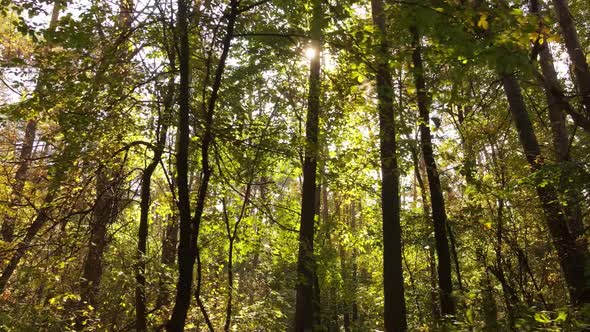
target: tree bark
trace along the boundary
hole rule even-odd
[[[136,328],[137,332],[143,332],[147,331],[147,316],[146,293],[146,278],[145,274],[147,255],[147,243],[149,223],[149,210],[151,201],[151,179],[153,174],[161,160],[166,140],[168,128],[168,118],[160,117],[160,132],[152,160],[144,170],[142,176],[140,195],[140,220],[138,232],[137,262],[136,279],[137,283],[136,290]],[[171,78],[168,85],[164,102],[166,115],[170,114],[172,104],[174,89],[174,82]]]
[[[384,4],[382,0],[372,0],[371,4],[373,24],[377,29],[378,45],[375,51],[376,59],[376,83],[379,117],[380,158],[382,179],[381,188],[381,204],[383,219],[383,260],[384,268],[383,273],[384,295],[384,322],[385,330],[389,332],[407,330],[406,306],[405,301],[402,256],[400,214],[399,171],[397,160],[397,151],[395,117],[393,98],[394,94],[391,75],[388,63],[389,46],[387,40],[387,30]]]
[[[4,292],[10,278],[15,271],[18,265],[33,241],[34,238],[45,224],[49,218],[49,214],[51,210],[51,206],[55,199],[65,177],[66,167],[62,165],[55,168],[54,176],[50,184],[42,206],[38,211],[36,216],[32,223],[28,228],[24,238],[17,246],[15,252],[3,270],[0,276],[0,293]]]
[[[433,147],[429,123],[430,123],[427,92],[425,83],[421,52],[420,39],[418,34],[416,28],[412,28],[413,41],[414,51],[412,57],[414,68],[413,72],[417,93],[417,101],[420,117],[421,146],[425,163],[430,191],[432,214],[434,225],[435,241],[435,245],[438,258],[438,281],[440,294],[441,312],[444,315],[455,316],[455,304],[452,295],[453,290],[451,273],[452,273],[450,253],[446,230],[447,218],[445,208],[445,204],[436,163],[433,151]]]
[[[584,50],[580,44],[574,20],[570,11],[569,12],[568,0],[553,0],[553,3],[564,40],[567,52],[572,62],[575,79],[585,110],[585,115],[590,117],[590,72],[584,51]]]
[[[320,0],[312,0],[312,19],[310,35],[311,39],[311,46],[316,53],[310,62],[310,67],[308,101],[308,106],[306,122],[306,137],[303,167],[303,179],[301,213],[297,269],[295,320],[295,332],[303,332],[312,331],[315,319],[314,306],[314,279],[315,272],[314,249],[314,233],[316,209],[316,176],[317,169],[319,124],[320,102],[320,68],[322,25],[323,12]]]
[[[435,255],[434,248],[432,239],[429,239],[428,252],[428,263],[430,287],[431,289],[429,293],[430,297],[430,303],[432,318],[434,325],[435,330],[441,317],[440,316],[440,309],[438,303],[437,281]],[[410,148],[413,164],[415,177],[420,189],[421,200],[422,202],[423,218],[425,222],[428,222],[430,218],[430,207],[427,198],[427,190],[420,171],[420,164],[417,150],[413,144]]]
[[[190,49],[188,37],[189,7],[188,0],[178,0],[178,21],[177,25],[180,43],[179,48],[180,83],[179,100],[179,127],[177,160],[176,164],[180,223],[180,234],[178,252],[178,258],[179,274],[175,304],[171,317],[166,327],[168,331],[183,331],[190,303],[194,265],[196,260],[200,262],[199,256],[198,237],[212,170],[209,164],[209,148],[213,141],[213,115],[234,31],[236,20],[239,13],[237,0],[230,0],[230,4],[226,34],[223,40],[222,49],[204,116],[204,131],[201,142],[201,179],[196,201],[194,217],[190,217],[190,201],[188,183],[188,159],[190,136],[189,130],[190,96]],[[200,293],[201,269],[198,265],[197,287],[194,296],[211,330],[211,325],[205,311],[204,306],[200,299]]]
[[[27,179],[28,170],[31,163],[31,160],[37,128],[37,119],[31,119],[27,121],[22,147],[20,151],[18,167],[15,177],[15,183],[10,196],[10,207],[15,210],[22,201],[23,190]],[[17,220],[17,215],[9,212],[2,223],[0,231],[3,241],[11,243],[14,239],[14,231]],[[54,1],[53,6],[51,19],[48,27],[49,31],[54,31],[57,25],[60,11],[62,6],[60,1]],[[35,89],[36,94],[42,94],[45,90],[45,79],[46,73],[42,67],[39,74],[38,83]]]
[[[580,202],[581,200],[579,191],[575,188],[566,188],[566,184],[571,172],[568,169],[567,165],[570,161],[570,156],[569,137],[566,125],[566,115],[568,108],[572,108],[571,104],[564,100],[560,85],[555,69],[552,55],[545,39],[537,44],[540,48],[539,56],[541,69],[543,77],[542,81],[546,97],[551,128],[553,145],[558,162],[562,165],[562,181],[560,190],[566,198],[567,205],[564,209],[568,219],[568,225],[573,237],[577,239],[583,235],[585,227],[583,223]],[[530,11],[539,18],[540,22],[543,22],[540,12],[540,7],[537,0],[530,0]],[[544,26],[540,23],[540,28]]]
[[[555,188],[550,184],[536,186],[536,190],[542,205],[545,215],[545,220],[554,245],[557,251],[560,263],[570,294],[571,302],[576,305],[590,303],[590,292],[586,285],[585,265],[588,255],[586,250],[576,246],[575,241],[568,228],[566,219],[561,211]],[[514,74],[506,73],[501,73],[502,82],[509,104],[512,117],[532,173],[541,170],[544,162],[536,136],[522,97],[519,84]]]
[[[83,271],[80,286],[80,306],[89,305],[95,308],[97,307],[97,297],[103,270],[102,268],[103,257],[108,241],[107,234],[108,226],[114,222],[119,210],[119,198],[120,175],[104,166],[100,166],[96,179],[96,199],[90,226],[90,235],[88,251],[83,264]]]
[[[15,224],[17,221],[17,215],[14,210],[21,204],[24,186],[27,179],[27,175],[31,160],[34,142],[36,134],[37,120],[32,119],[27,122],[25,133],[19,157],[19,165],[15,177],[15,183],[12,189],[10,203],[10,207],[14,211],[7,213],[2,224],[1,231],[3,241],[8,242],[12,242],[14,239],[14,234]]]

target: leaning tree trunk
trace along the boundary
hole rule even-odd
[[[580,44],[577,32],[573,18],[569,8],[567,0],[553,0],[553,3],[569,57],[572,62],[575,79],[586,112],[586,117],[590,117],[590,71],[583,48]]]
[[[425,163],[430,191],[432,214],[434,225],[435,241],[435,245],[438,258],[438,280],[440,292],[441,312],[444,315],[455,315],[455,304],[452,295],[451,259],[446,229],[447,219],[445,208],[445,204],[436,163],[434,156],[431,134],[429,125],[430,121],[428,105],[428,99],[424,76],[424,71],[422,60],[420,41],[416,28],[412,28],[414,51],[412,57],[414,68],[414,77],[417,93],[417,101],[420,117],[421,146]]]
[[[435,330],[437,326],[440,319],[440,309],[438,305],[437,279],[436,272],[436,266],[434,248],[432,244],[432,239],[429,238],[428,253],[429,280],[431,289],[429,293],[429,298],[433,323]],[[414,145],[410,145],[410,150],[412,158],[414,170],[414,175],[418,184],[420,191],[423,215],[423,219],[427,222],[430,218],[430,207],[426,196],[427,191],[425,183],[424,183],[420,169],[420,163],[417,150]]]
[[[297,268],[295,323],[295,332],[312,331],[314,320],[314,297],[314,284],[315,266],[313,245],[316,209],[316,175],[317,168],[320,101],[320,67],[322,20],[323,12],[320,0],[312,0],[312,9],[311,46],[316,53],[311,60],[309,81],[308,104],[306,123],[306,137],[303,167],[303,180],[301,214]]]
[[[564,209],[568,219],[568,224],[573,237],[576,239],[584,235],[584,227],[580,205],[581,200],[579,191],[575,188],[566,188],[567,178],[571,173],[568,169],[568,164],[570,161],[570,154],[569,139],[566,124],[566,112],[573,107],[563,98],[563,94],[559,92],[561,89],[557,74],[555,70],[553,59],[551,52],[545,39],[539,42],[540,52],[540,64],[543,77],[543,82],[547,103],[552,135],[553,145],[557,159],[564,167],[562,169],[566,174],[562,175],[563,180],[560,190],[565,194],[567,205]],[[543,22],[540,13],[540,7],[537,0],[530,0],[530,12],[540,17],[538,22]],[[539,27],[543,27],[542,23]]]
[[[590,303],[590,291],[586,284],[585,267],[588,254],[586,249],[577,247],[574,238],[569,231],[566,219],[561,210],[556,191],[552,184],[536,185],[536,190],[544,211],[546,224],[558,255],[560,264],[568,287],[572,303],[578,305]],[[501,73],[502,82],[510,108],[511,114],[532,173],[538,172],[543,166],[543,159],[538,141],[524,103],[519,84],[514,74],[506,73]]]
[[[59,163],[53,170],[53,176],[42,205],[38,211],[35,218],[32,223],[27,229],[24,239],[16,246],[16,250],[6,266],[4,268],[0,276],[0,293],[5,291],[8,281],[15,271],[20,261],[24,256],[29,248],[35,237],[50,218],[51,207],[65,178],[66,172],[70,165],[66,162],[68,158],[64,158],[66,161]]]
[[[371,0],[373,23],[378,31],[379,43],[375,51],[377,72],[377,80],[376,84],[378,101],[380,137],[380,155],[382,179],[381,188],[381,203],[383,218],[383,254],[384,314],[385,331],[407,331],[406,309],[404,291],[402,260],[399,183],[399,171],[397,161],[396,135],[392,80],[387,59],[389,48],[387,41],[387,28],[385,18],[384,4],[382,0]]]
[[[23,190],[27,179],[28,171],[31,161],[32,153],[37,130],[37,119],[29,119],[25,128],[25,133],[22,146],[20,152],[18,166],[15,176],[15,181],[10,198],[10,206],[12,210],[17,210],[23,199]],[[14,234],[15,224],[18,220],[17,215],[14,211],[6,214],[5,218],[2,223],[0,231],[3,241],[11,243],[14,239]],[[53,5],[52,14],[49,25],[49,31],[54,31],[57,26],[60,10],[62,6],[60,1],[55,1]],[[45,91],[45,83],[46,71],[42,68],[38,76],[38,82],[34,92],[38,95],[42,95]],[[40,100],[43,97],[39,96]]]

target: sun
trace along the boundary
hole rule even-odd
[[[317,55],[317,51],[316,49],[312,47],[309,47],[305,49],[305,56],[310,60],[314,59]]]

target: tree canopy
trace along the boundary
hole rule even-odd
[[[590,328],[590,81],[590,11],[585,0],[518,1],[450,0],[174,0],[164,1],[0,0],[0,331],[256,331],[582,331]]]

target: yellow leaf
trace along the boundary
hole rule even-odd
[[[477,24],[478,26],[485,30],[488,30],[489,26],[489,24],[487,20],[487,14],[482,14]]]

